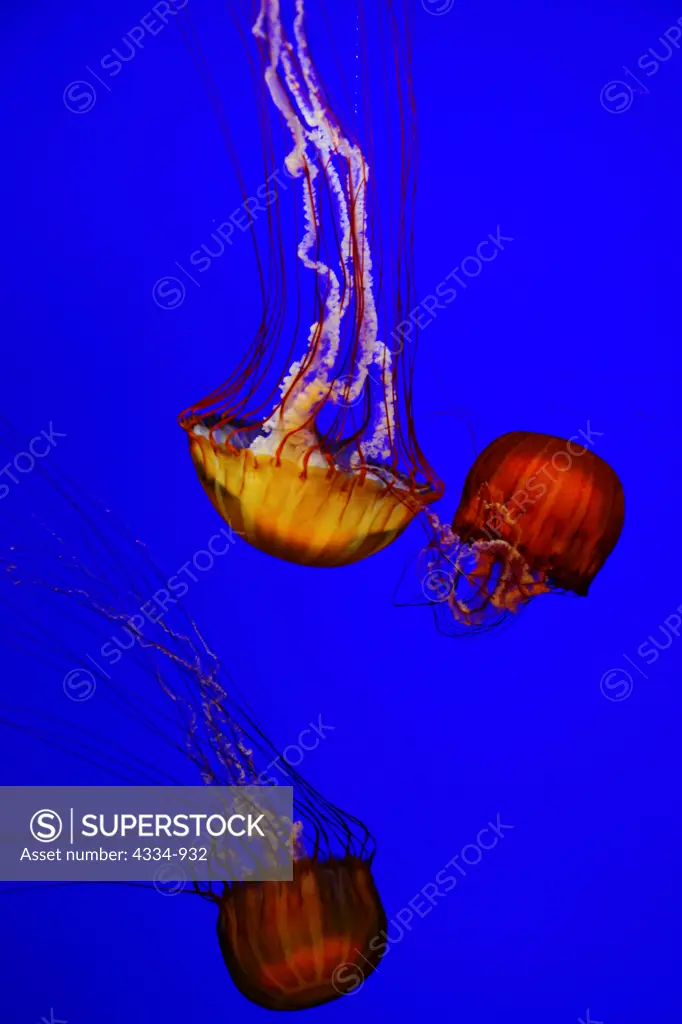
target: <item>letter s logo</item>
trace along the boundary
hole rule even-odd
[[[84,114],[90,111],[94,107],[97,98],[95,89],[90,83],[82,80],[78,80],[69,84],[65,89],[63,95],[63,101],[66,108],[71,112],[77,114]]]
[[[30,822],[30,830],[33,838],[40,842],[46,843],[55,841],[61,835],[62,829],[62,822],[60,816],[55,812],[49,809],[42,809],[33,815]]]
[[[626,82],[616,80],[608,83],[602,88],[600,95],[600,100],[602,105],[607,112],[614,114],[619,114],[624,112],[629,109],[632,104],[634,95],[633,90]]]

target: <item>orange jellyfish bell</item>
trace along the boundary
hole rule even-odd
[[[280,235],[280,217],[268,217],[268,288],[262,287],[263,309],[258,334],[236,370],[221,387],[180,415],[197,474],[215,508],[248,543],[281,559],[312,566],[340,566],[368,557],[390,544],[427,505],[441,496],[444,489],[417,444],[412,413],[413,349],[407,354],[400,338],[396,351],[380,339],[370,239],[375,233],[369,210],[369,166],[361,149],[330,108],[308,50],[302,0],[297,4],[293,40],[288,41],[277,3],[264,0],[251,31],[256,40],[263,80],[293,142],[285,162],[290,177],[298,180],[303,209],[303,235],[296,247],[296,264],[313,276],[315,319],[301,338],[297,320],[289,337],[285,327],[286,295],[297,290],[284,282],[287,249]],[[402,249],[395,274],[385,274],[398,298],[388,318],[388,328],[403,321],[405,297],[410,295],[409,258]],[[406,252],[411,244],[410,211],[405,210],[411,172],[410,154],[404,154],[399,228]],[[261,284],[267,278],[253,236]],[[266,161],[272,149],[264,145]]]
[[[498,537],[509,543],[522,558],[531,572],[554,586],[584,596],[618,540],[624,520],[624,496],[620,480],[608,463],[587,448],[557,437],[514,431],[497,438],[477,458],[466,479],[459,507],[453,520],[452,529],[464,543],[491,541]]]
[[[476,459],[467,476],[460,501],[451,526],[441,524],[436,516],[429,517],[435,533],[420,559],[423,594],[435,608],[437,625],[446,633],[458,632],[452,627],[488,625],[527,603],[531,598],[553,590],[571,591],[583,597],[615,546],[624,522],[624,494],[619,478],[607,462],[586,447],[554,436],[514,431],[495,439]]]
[[[381,955],[372,948],[378,944],[372,941],[387,927],[386,916],[366,860],[352,856],[321,859],[308,857],[294,862],[294,879],[289,882],[248,882],[227,886],[218,917],[218,935],[224,958],[234,983],[247,998],[266,1009],[279,1010],[299,1010],[323,1004],[345,994],[343,984],[349,975],[364,977],[377,967]]]

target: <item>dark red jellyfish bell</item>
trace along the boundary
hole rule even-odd
[[[279,1010],[300,1010],[320,1005],[345,994],[343,980],[354,976],[365,977],[376,968],[381,955],[373,950],[373,941],[386,927],[386,917],[366,858],[347,856],[322,859],[308,857],[294,861],[294,878],[288,882],[254,882],[234,883],[225,887],[218,920],[218,934],[224,958],[234,983],[247,998],[266,1009]]]
[[[507,575],[505,608],[511,609],[535,594],[553,588],[567,590],[583,596],[615,546],[624,522],[624,493],[619,478],[609,464],[585,446],[553,436],[514,431],[497,438],[477,457],[466,479],[460,503],[452,524],[452,532],[465,546],[474,546],[479,556],[475,573],[480,582],[494,578],[497,586]],[[501,572],[493,574],[493,566],[506,563]],[[511,575],[517,584],[515,595],[509,572],[518,563]]]

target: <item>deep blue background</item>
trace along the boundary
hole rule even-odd
[[[446,15],[415,9],[415,84],[421,141],[416,250],[418,293],[425,296],[498,225],[513,241],[424,333],[416,388],[421,442],[448,486],[442,513],[451,516],[474,448],[463,420],[432,414],[463,407],[474,427],[478,449],[506,429],[528,429],[569,436],[588,426],[602,433],[596,448],[618,471],[626,491],[626,524],[620,543],[586,599],[541,598],[509,629],[460,643],[436,634],[428,610],[395,609],[390,599],[401,568],[421,540],[416,527],[374,559],[337,571],[308,570],[275,561],[241,544],[192,590],[192,608],[280,747],[319,715],[336,729],[301,769],[324,793],[368,822],[378,841],[375,876],[391,919],[497,813],[515,828],[397,945],[360,993],[315,1012],[331,1021],[445,1020],[574,1022],[587,1015],[606,1024],[680,1021],[679,770],[679,639],[649,668],[636,649],[680,604],[680,256],[679,132],[682,50],[647,79],[636,62],[682,14],[682,7],[660,2],[597,6],[458,2]],[[61,465],[124,516],[170,574],[220,525],[193,472],[175,415],[225,377],[253,332],[257,309],[249,238],[241,236],[175,310],[161,310],[152,299],[152,285],[202,244],[242,200],[202,87],[176,25],[170,24],[101,88],[89,113],[71,114],[61,98],[68,83],[84,78],[147,11],[139,2],[50,4],[29,0],[4,12],[1,51],[5,184],[2,279],[4,320],[3,412],[30,438],[50,423],[67,435],[58,448]],[[137,1024],[265,1019],[233,987],[221,961],[210,907],[146,892],[85,888],[1,897],[0,1019],[31,1024],[50,1013],[73,1024]],[[222,87],[250,192],[262,182],[243,56],[219,0],[189,0]],[[67,783],[83,770],[37,744],[2,737],[2,780]],[[10,652],[3,654],[1,690],[5,699],[57,701],[75,722],[82,708],[63,699],[60,678]],[[600,104],[602,86],[624,77],[623,64],[650,89],[619,114]],[[623,652],[638,663],[630,698],[609,702],[599,690],[603,672],[626,665]],[[354,7],[327,0],[342,62],[354,61]],[[324,71],[323,40],[315,50]]]

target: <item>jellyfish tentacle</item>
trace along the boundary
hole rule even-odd
[[[286,159],[291,174],[308,176],[308,188],[303,190],[305,232],[297,250],[305,267],[314,271],[326,282],[325,311],[321,322],[311,325],[306,356],[294,362],[281,384],[282,403],[265,424],[266,433],[301,425],[308,411],[317,405],[329,389],[330,378],[338,359],[341,343],[341,325],[358,282],[358,323],[350,382],[335,380],[330,395],[331,401],[355,401],[363,390],[372,363],[381,366],[381,396],[376,403],[373,433],[360,447],[360,458],[384,457],[390,454],[390,439],[395,429],[395,406],[390,351],[378,338],[378,317],[374,292],[371,252],[367,235],[367,192],[369,169],[360,147],[344,137],[333,115],[324,102],[309,53],[304,27],[304,0],[297,0],[294,31],[298,69],[294,63],[292,45],[286,40],[277,0],[263,0],[253,35],[268,42],[270,63],[265,76],[272,99],[292,133],[295,148]],[[318,239],[319,229],[316,183],[318,168],[305,159],[307,141],[316,149],[338,208],[341,229],[340,258],[344,282],[342,294],[336,272],[320,259],[309,256]],[[347,168],[345,188],[334,162],[335,158],[344,159]],[[281,62],[287,87],[300,113],[296,111],[276,71]],[[265,439],[254,450],[267,450]]]

